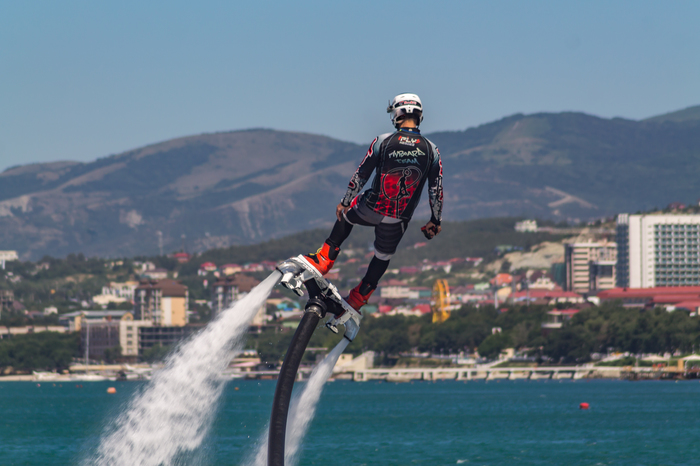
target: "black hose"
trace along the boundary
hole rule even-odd
[[[290,401],[293,387],[301,360],[311,337],[319,322],[322,309],[318,308],[318,314],[312,307],[308,307],[295,332],[281,368],[274,397],[269,431],[268,448],[268,466],[284,466],[286,426]]]

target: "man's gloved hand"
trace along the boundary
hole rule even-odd
[[[336,208],[336,216],[338,220],[338,221],[342,221],[343,217],[343,216],[351,207],[350,205],[346,206],[343,206],[341,202]]]
[[[426,225],[421,228],[421,230],[426,238],[430,240],[434,237],[441,232],[441,227],[440,225],[436,225],[429,221]]]

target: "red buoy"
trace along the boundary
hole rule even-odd
[[[589,403],[583,402],[584,403],[580,403],[579,408],[583,410],[585,410],[589,409]]]

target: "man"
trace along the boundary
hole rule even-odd
[[[331,269],[344,241],[349,235],[354,225],[371,226],[375,228],[374,256],[363,279],[350,293],[346,300],[356,311],[366,304],[388,266],[393,255],[419,202],[424,185],[428,182],[429,200],[432,214],[430,221],[421,229],[429,240],[441,231],[441,215],[443,199],[442,182],[442,167],[439,152],[436,146],[420,134],[419,126],[423,119],[421,99],[415,94],[399,94],[391,101],[387,110],[396,129],[395,133],[387,133],[375,138],[359,167],[350,181],[345,195],[336,209],[337,220],[329,237],[317,252],[305,255],[306,259],[324,275]],[[375,176],[370,189],[359,194],[373,172]]]

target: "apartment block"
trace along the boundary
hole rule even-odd
[[[134,291],[134,312],[137,320],[148,320],[155,326],[185,326],[188,322],[187,310],[188,306],[188,288],[172,279],[164,279],[160,280],[143,280]]]
[[[122,319],[119,323],[119,339],[122,356],[139,356],[140,340],[140,327],[152,327],[152,321],[142,320],[133,320],[133,318],[129,318],[127,319]]]
[[[615,288],[616,278],[617,244],[613,242],[596,242],[590,241],[586,242],[565,244],[565,267],[566,273],[565,290],[580,293],[585,293],[591,291]]]
[[[135,289],[139,286],[139,282],[135,281],[128,281],[123,283],[115,282],[110,282],[109,286],[104,286],[102,289],[102,295],[111,296],[124,299],[124,300],[132,302],[134,301],[134,293]]]
[[[224,276],[219,281],[215,282],[212,288],[212,309],[215,316],[231,306],[233,302],[244,296],[260,283],[258,280],[250,276],[237,273],[231,276]]]
[[[690,214],[643,214],[639,215],[619,214],[617,221],[617,241],[624,253],[618,256],[618,268],[621,272],[616,283],[618,287],[644,288],[678,286],[689,286],[700,285],[700,215]]]

